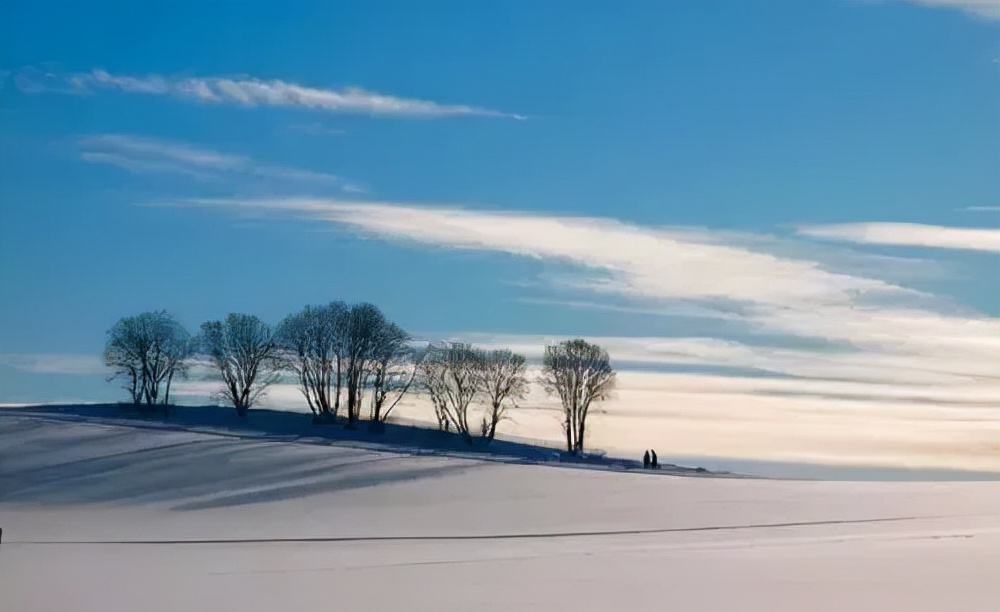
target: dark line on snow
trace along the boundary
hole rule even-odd
[[[54,545],[192,545],[225,544],[286,543],[338,543],[371,542],[446,541],[474,541],[532,539],[548,539],[677,533],[693,532],[730,531],[757,529],[899,522],[924,519],[948,518],[944,516],[918,516],[914,517],[899,517],[790,522],[737,525],[620,530],[479,535],[399,536],[340,536],[318,537],[256,538],[164,540],[104,540],[82,541],[13,541],[9,544]]]

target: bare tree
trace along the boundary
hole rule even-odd
[[[334,400],[333,413],[335,417],[339,411],[344,384],[346,339],[346,327],[350,311],[347,305],[342,301],[330,302],[326,307],[325,323],[330,335],[335,364],[334,391]]]
[[[487,407],[487,413],[483,418],[481,424],[482,437],[491,442],[495,436],[498,423],[505,418],[507,410],[525,397],[528,391],[528,382],[525,374],[526,360],[523,356],[505,349],[481,352],[477,360],[475,374],[477,378],[477,385],[481,390],[483,400]]]
[[[440,357],[440,351],[445,350],[440,347],[428,347],[427,352],[417,369],[421,387],[428,392],[431,401],[434,408],[439,430],[444,431],[450,431],[452,426],[451,420],[449,416],[448,401],[445,391],[447,369],[445,360]]]
[[[344,318],[345,323],[342,328],[343,338],[343,351],[346,362],[346,377],[348,420],[346,427],[353,428],[360,415],[364,385],[374,365],[373,357],[380,334],[388,323],[382,311],[371,303],[362,303],[350,307]]]
[[[313,414],[328,417],[335,417],[339,409],[344,367],[344,344],[343,329],[348,310],[344,302],[332,302],[323,306],[307,306],[301,311],[285,318],[278,327],[276,339],[286,355],[288,363],[297,374],[300,388]]]
[[[148,405],[161,404],[168,405],[170,388],[175,375],[185,375],[186,369],[185,359],[191,354],[191,339],[187,331],[165,311],[154,311],[120,319],[108,332],[104,353],[105,364],[115,370],[111,379],[121,377],[126,381],[124,386],[129,392],[134,404],[144,403]]]
[[[392,411],[412,385],[416,375],[420,355],[409,346],[410,336],[397,325],[389,321],[384,321],[376,336],[371,357],[370,385],[372,389],[370,419],[375,423],[384,423]],[[392,402],[385,405],[391,394],[394,398]]]
[[[113,369],[113,374],[108,378],[109,382],[116,378],[123,378],[125,382],[122,387],[129,392],[133,404],[138,405],[143,402],[144,373],[142,365],[143,355],[147,352],[145,339],[140,332],[137,317],[126,317],[119,320],[107,333],[107,339],[103,355],[106,366]]]
[[[482,354],[469,344],[459,343],[448,343],[443,346],[430,349],[420,366],[423,385],[428,391],[438,416],[439,424],[446,430],[452,426],[470,442],[472,441],[469,429],[468,414],[470,405],[480,393],[480,380],[477,374]]]
[[[592,402],[606,400],[615,385],[615,372],[611,365],[607,351],[582,339],[564,341],[546,347],[543,362],[543,371],[540,381],[546,391],[559,397],[564,411],[564,427],[566,438],[567,450],[572,453],[582,452],[584,448],[586,420]]]
[[[243,314],[229,314],[225,321],[210,321],[202,324],[201,345],[220,372],[225,387],[220,395],[235,406],[238,416],[244,417],[257,400],[265,393],[267,388],[278,380],[281,364],[278,346],[272,328],[253,315]]]

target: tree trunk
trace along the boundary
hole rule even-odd
[[[335,387],[336,393],[334,401],[334,416],[339,412],[341,391],[342,389],[342,358],[338,355],[336,359],[337,364],[336,383]]]
[[[329,407],[330,401],[332,382],[332,367],[328,364],[324,362],[324,366],[323,370],[324,374],[323,378],[324,382],[324,395],[326,398],[326,403]]]
[[[138,375],[133,371],[131,377],[131,392],[133,400],[133,405],[138,406],[141,404],[142,398],[141,392],[138,381]]]
[[[357,372],[350,372],[348,378],[348,420],[346,426],[349,429],[354,429],[357,414],[359,410],[358,401],[359,401],[358,384],[359,376]]]
[[[578,394],[576,386],[577,383],[574,377],[574,383],[572,400],[571,405],[571,416],[570,421],[572,432],[572,445],[570,452],[575,454],[578,442]]]
[[[165,405],[169,404],[169,396],[170,388],[174,372],[175,371],[171,370],[168,375],[165,389],[164,402]]]
[[[490,427],[488,432],[487,441],[491,441],[494,439],[498,422],[498,420],[494,417],[491,421]]]

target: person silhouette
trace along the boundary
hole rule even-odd
[[[651,450],[651,468],[653,469],[657,469],[659,468],[658,459],[655,450]]]
[[[643,457],[643,468],[645,469],[649,469],[651,464],[651,459],[649,450],[646,450],[646,451]]]

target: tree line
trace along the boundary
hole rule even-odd
[[[325,305],[307,306],[272,327],[252,314],[232,313],[223,320],[204,321],[197,334],[191,334],[166,311],[147,312],[121,318],[108,330],[103,361],[114,372],[108,380],[121,380],[133,404],[168,408],[172,381],[187,376],[192,363],[209,362],[221,381],[217,397],[232,405],[243,418],[271,386],[286,376],[293,376],[317,423],[343,421],[348,429],[366,419],[371,430],[380,431],[405,394],[419,392],[428,395],[440,430],[456,432],[470,442],[477,438],[491,442],[509,411],[525,399],[531,386],[526,357],[506,349],[486,349],[459,342],[416,344],[411,336],[371,303],[349,304],[337,301]],[[583,452],[588,412],[592,404],[608,398],[615,385],[615,373],[606,350],[579,338],[545,346],[540,375],[535,379],[547,393],[560,399],[566,447],[570,453]]]

